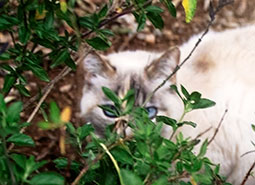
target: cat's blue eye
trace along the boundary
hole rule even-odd
[[[103,108],[103,112],[107,117],[114,118],[118,117],[118,111],[115,107],[114,105],[108,104],[104,104],[106,105],[102,105],[101,108]]]
[[[152,119],[156,117],[157,113],[158,112],[157,107],[153,106],[148,106],[150,107],[146,107],[146,109],[148,113],[149,118]]]

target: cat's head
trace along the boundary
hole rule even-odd
[[[179,61],[180,56],[180,52],[178,48],[172,48],[163,53],[156,53],[145,51],[130,51],[115,53],[105,56],[94,53],[89,54],[83,62],[85,82],[83,89],[81,103],[81,115],[85,121],[93,124],[98,135],[103,135],[105,127],[108,124],[114,123],[116,119],[115,117],[99,108],[98,105],[108,105],[112,103],[105,96],[102,91],[102,86],[108,87],[116,93],[119,97],[123,97],[129,89],[135,89],[135,95],[136,99],[135,104],[137,106],[142,105],[146,98],[167,76],[172,73]],[[175,109],[175,104],[177,103],[176,96],[173,91],[170,90],[169,86],[177,81],[174,75],[162,88],[160,88],[147,104],[146,107],[151,118],[155,117],[156,114],[165,115],[173,115],[179,111]]]

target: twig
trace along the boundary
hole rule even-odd
[[[215,17],[214,17],[224,6],[229,4],[235,1],[232,0],[224,2],[220,1],[219,4],[215,10],[211,9],[210,16],[211,19],[210,20],[202,35],[200,37],[191,51],[188,55],[180,64],[176,66],[172,73],[160,84],[150,93],[148,95],[142,106],[144,107],[149,102],[152,97],[159,89],[165,85],[168,80],[174,76],[177,72],[189,59],[197,48],[198,46],[201,42],[205,35],[208,33],[209,29],[214,21],[215,19]]]
[[[51,84],[40,100],[30,116],[29,117],[26,122],[31,122],[34,117],[38,111],[41,105],[44,101],[48,95],[51,91],[53,87],[53,84]],[[9,146],[8,151],[9,151],[13,149],[14,145],[13,143]],[[20,131],[20,133],[24,133],[24,131],[25,131],[27,127],[23,127]]]
[[[223,121],[227,112],[228,112],[228,109],[225,109],[223,116],[222,116],[220,121],[216,129],[212,138],[208,141],[208,145],[213,141],[219,130],[219,128],[220,128]]]
[[[212,129],[212,126],[211,126],[205,130],[197,135],[195,138],[195,140],[199,138],[206,133]]]
[[[246,175],[243,180],[241,184],[241,185],[245,185],[245,184],[249,177],[252,171],[255,166],[255,161],[254,161],[250,168],[246,174]]]
[[[104,153],[100,154],[91,162],[92,163],[86,165],[79,174],[74,181],[74,182],[71,183],[71,185],[77,185],[80,180],[85,173],[89,170],[90,166],[94,165],[95,164],[103,157]]]
[[[70,69],[70,68],[66,66],[56,77],[52,80],[42,89],[41,93],[44,94],[47,90],[52,85],[54,86],[57,82],[67,75],[68,73],[72,71],[72,69]],[[25,104],[24,103],[23,110],[24,110],[39,98],[39,92],[38,94],[29,99]],[[87,55],[91,50],[92,49],[87,49],[89,50],[85,52],[81,52],[82,54],[79,58],[79,59],[76,63],[77,66]]]

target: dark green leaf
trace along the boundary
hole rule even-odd
[[[66,124],[67,130],[67,132],[72,135],[75,136],[76,134],[76,130],[72,123],[68,123]]]
[[[148,12],[157,13],[158,13],[158,14],[163,12],[163,8],[162,10],[160,7],[152,5],[148,6],[144,9]]]
[[[25,65],[32,71],[34,75],[38,77],[39,79],[44,81],[49,82],[49,78],[47,72],[39,65],[35,62],[28,58],[25,59],[27,59],[27,63]]]
[[[154,26],[155,28],[162,29],[164,27],[164,23],[162,17],[159,15],[161,14],[149,12],[146,14],[148,18]]]
[[[143,13],[139,15],[138,19],[138,23],[137,32],[138,32],[144,29],[144,28],[146,21],[146,14]]]
[[[12,75],[6,75],[5,77],[3,89],[2,88],[3,93],[8,93],[14,85],[16,82],[16,77]]]
[[[73,70],[76,70],[76,65],[74,61],[73,61],[71,57],[69,57],[66,61],[65,59],[65,64]]]
[[[54,17],[54,12],[52,11],[48,11],[46,14],[44,26],[46,29],[47,30],[51,29],[52,27],[53,29]]]
[[[106,39],[102,39],[101,37],[95,37],[91,39],[86,39],[86,41],[89,45],[98,50],[104,50],[108,49],[111,45],[111,44],[110,42],[105,40]]]
[[[121,175],[123,179],[125,185],[143,185],[143,183],[139,176],[138,176],[134,173],[130,171],[125,169],[121,169]]]
[[[189,121],[184,121],[180,123],[177,124],[184,125],[189,125],[195,128],[197,125],[196,123]]]
[[[166,5],[169,12],[173,17],[176,17],[176,9],[171,0],[163,0],[164,4]]]
[[[201,94],[198,92],[192,92],[190,96],[190,100],[194,100],[195,102],[199,101],[200,97],[201,99]]]
[[[98,16],[100,19],[106,16],[107,12],[108,12],[108,8],[107,3],[100,11],[98,14]]]
[[[156,119],[157,122],[162,122],[170,126],[175,130],[177,127],[177,121],[174,119],[164,116],[157,116]]]
[[[11,59],[11,55],[9,53],[5,52],[5,53],[0,54],[0,60],[7,60]]]
[[[4,97],[1,93],[0,96],[0,112],[6,112],[6,105],[4,99]]]
[[[10,142],[14,143],[15,145],[22,146],[34,146],[35,144],[33,140],[30,136],[24,134],[18,133],[20,134],[15,134],[8,138],[7,141]]]
[[[64,177],[54,172],[42,172],[44,173],[40,173],[36,175],[30,180],[30,184],[35,185],[64,185],[65,183]]]
[[[253,123],[251,126],[253,131],[255,132],[255,125]]]
[[[188,92],[185,88],[185,87],[181,85],[181,90],[186,99],[189,100],[190,98],[190,96]]]
[[[110,89],[106,87],[102,87],[102,91],[104,92],[105,96],[111,100],[112,100],[112,103],[113,101],[115,105],[120,106],[122,103],[121,99]]]
[[[92,17],[86,17],[88,16],[84,17],[81,17],[79,20],[79,24],[83,27],[93,30],[97,27],[96,26],[92,19],[90,18]]]
[[[12,104],[8,107],[7,111],[7,115],[6,119],[8,123],[19,122],[20,115],[19,117],[19,115],[22,109],[22,103],[20,102],[16,102]]]
[[[21,94],[25,96],[29,97],[30,95],[29,91],[26,89],[24,85],[20,84],[19,84],[15,86],[17,88],[20,93]]]
[[[61,50],[60,53],[59,51],[56,57],[54,57],[54,60],[52,64],[51,63],[51,68],[53,68],[59,65],[69,59],[70,59],[70,57],[69,53],[67,49],[63,49],[65,50]]]
[[[19,28],[18,35],[19,33],[19,39],[21,43],[26,44],[28,41],[30,37],[31,33],[30,29],[28,29],[23,25],[22,24]]]
[[[114,34],[111,30],[105,29],[102,29],[98,30],[98,32],[106,36],[113,36]]]
[[[202,109],[211,107],[215,105],[216,103],[208,99],[203,98],[205,99],[200,99],[198,103],[197,101],[196,103],[192,105],[192,109]]]

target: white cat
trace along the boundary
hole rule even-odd
[[[211,130],[202,136],[203,139],[212,137],[226,108],[228,111],[218,133],[209,147],[206,154],[213,162],[221,164],[221,173],[226,176],[228,181],[234,184],[240,184],[251,166],[255,159],[255,153],[251,153],[240,157],[244,154],[255,149],[251,142],[255,140],[255,132],[252,131],[251,124],[255,122],[255,26],[250,26],[217,33],[215,32],[209,32],[188,61],[167,84],[158,91],[147,104],[147,109],[153,118],[157,112],[158,115],[166,115],[178,119],[183,111],[183,106],[181,100],[173,91],[169,89],[169,85],[175,83],[184,85],[189,92],[196,91],[201,92],[203,97],[208,98],[216,102],[216,106],[202,110],[196,110],[186,115],[184,119],[197,123],[197,127],[193,129],[189,126],[185,126],[179,130],[186,136],[194,137],[208,128],[212,126]],[[103,131],[106,123],[113,123],[115,119],[114,116],[108,114],[96,106],[99,104],[111,104],[102,93],[101,86],[105,86],[110,88],[115,91],[118,95],[123,96],[128,89],[132,88],[136,88],[136,105],[141,105],[149,93],[162,82],[163,79],[172,72],[176,65],[186,57],[194,46],[198,39],[198,36],[194,36],[185,44],[180,47],[180,52],[178,48],[173,48],[161,53],[144,51],[130,51],[115,53],[105,56],[100,56],[96,54],[91,54],[84,60],[85,76],[85,84],[81,104],[81,112],[84,119],[94,124],[95,129],[99,135],[103,135]],[[172,130],[166,126],[163,131],[162,135],[166,137],[170,137]],[[255,178],[250,177],[246,184],[255,185]]]

